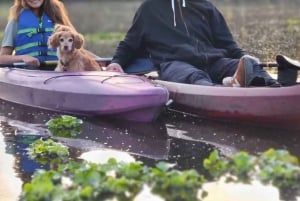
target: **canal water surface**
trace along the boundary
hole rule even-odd
[[[212,150],[218,150],[225,155],[229,155],[238,151],[245,150],[252,154],[258,154],[270,148],[281,149],[286,149],[292,154],[300,158],[299,132],[285,130],[265,128],[234,124],[227,122],[220,122],[204,120],[187,115],[175,112],[165,111],[156,122],[150,123],[126,122],[117,120],[102,118],[90,118],[78,117],[83,119],[82,132],[74,139],[56,137],[55,139],[67,145],[70,149],[72,159],[78,159],[84,155],[91,160],[95,162],[101,161],[108,151],[117,151],[117,155],[122,158],[127,157],[120,153],[126,153],[145,164],[150,166],[161,160],[174,164],[177,169],[184,170],[193,168],[204,174],[206,174],[202,167],[203,159],[207,157]],[[16,200],[21,191],[22,184],[29,181],[32,173],[41,166],[27,158],[26,149],[31,142],[42,137],[46,138],[51,137],[51,133],[47,129],[45,123],[52,118],[60,116],[61,114],[54,113],[22,106],[5,102],[0,102],[0,159],[1,163],[0,168],[0,196],[1,200]]]

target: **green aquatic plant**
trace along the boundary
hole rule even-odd
[[[300,188],[300,168],[298,158],[292,155],[286,150],[279,150],[269,149],[260,156],[258,162],[259,168],[258,178],[264,183],[270,183],[280,189],[293,188]]]
[[[230,181],[237,182],[248,183],[254,180],[258,180],[265,184],[270,184],[278,188],[282,193],[286,188],[293,189],[300,189],[300,168],[299,163],[297,157],[291,155],[288,151],[284,150],[279,150],[269,149],[261,154],[260,156],[255,156],[251,155],[246,152],[239,152],[228,157],[221,157],[217,151],[213,151],[208,158],[204,160],[204,168],[217,180],[224,176],[228,182]]]
[[[163,162],[159,162],[156,166],[156,168],[151,169],[150,176],[154,181],[152,185],[153,187],[152,192],[159,195],[164,198],[168,201],[180,200],[195,201],[200,200],[198,197],[198,193],[202,186],[205,181],[204,177],[197,172],[197,171],[193,169],[184,171],[180,171],[176,170],[170,168],[169,164]],[[206,192],[202,193],[202,197],[205,197]]]
[[[85,163],[71,162],[65,165],[60,166],[57,171],[43,171],[33,175],[33,178],[31,182],[24,185],[22,196],[22,201],[31,200],[32,197],[37,198],[33,200],[89,200],[91,201],[111,199],[124,200],[132,200],[135,195],[139,192],[142,187],[142,182],[140,182],[138,178],[133,179],[130,176],[121,174],[120,172],[126,172],[126,169],[132,167],[132,164],[125,165],[127,164],[117,163],[114,159],[107,161],[107,164],[101,165],[93,163]],[[44,195],[41,194],[41,189],[39,185],[45,181],[47,182],[46,186],[48,187]],[[143,177],[141,173],[139,177]]]
[[[154,167],[150,167],[143,165],[140,161],[130,163],[118,162],[113,158],[109,159],[106,164],[98,164],[94,163],[69,161],[65,163],[61,162],[67,158],[69,153],[67,148],[62,144],[51,139],[45,140],[39,139],[30,145],[29,150],[29,154],[31,158],[45,164],[53,158],[55,162],[49,171],[43,170],[39,170],[35,172],[30,182],[25,184],[22,192],[21,199],[25,201],[38,200],[36,201],[49,200],[87,200],[91,201],[102,200],[107,200],[130,201],[140,194],[145,188],[149,188],[151,193],[167,201],[195,201],[202,200],[208,193],[201,188],[206,181],[206,178],[193,169],[181,171],[173,168],[173,165],[162,161],[158,162]],[[250,183],[255,180],[259,180],[265,184],[270,184],[279,188],[280,192],[284,192],[287,188],[297,190],[300,188],[300,169],[298,159],[285,150],[279,150],[269,149],[258,156],[254,156],[244,151],[238,152],[229,156],[221,156],[218,151],[211,152],[210,156],[203,161],[205,167],[215,180],[225,177],[227,182],[235,182]]]
[[[204,181],[203,177],[193,170],[183,171],[179,171],[163,167],[167,167],[167,163],[160,163],[155,167],[151,168],[144,165],[140,162],[124,163],[118,163],[115,159],[111,159],[105,164],[100,165],[98,164],[85,162],[81,163],[72,161],[66,164],[61,164],[56,171],[52,170],[48,171],[39,171],[34,174],[31,182],[24,185],[21,197],[23,201],[35,200],[87,200],[92,201],[113,199],[123,201],[129,201],[134,199],[143,189],[147,185],[153,193],[168,201],[177,200],[187,201],[194,200],[202,200],[197,198],[197,193]]]
[[[217,150],[215,150],[211,152],[208,158],[204,159],[203,163],[203,167],[208,170],[208,173],[216,178],[218,178],[225,174],[227,170],[228,162],[222,158]]]
[[[47,171],[45,170],[39,169],[33,174],[31,182],[24,185],[23,188],[21,195],[21,199],[19,200],[28,201],[34,201],[55,200],[59,200],[59,199],[63,193],[64,194],[63,190],[64,190],[62,186],[61,185],[62,176],[59,172],[52,170]]]
[[[72,116],[66,115],[62,115],[61,117],[53,118],[47,122],[46,121],[46,125],[53,135],[57,137],[61,137],[72,138],[77,136],[81,131],[81,126],[83,122],[81,119]]]
[[[252,175],[254,170],[255,171],[256,162],[257,158],[253,156],[244,151],[240,151],[240,152],[234,154],[228,158],[228,161],[227,170],[229,170],[229,173],[236,176],[237,180],[237,181],[241,181],[245,183],[250,183],[253,175]],[[235,178],[230,178],[231,180],[235,181]]]
[[[28,155],[31,159],[36,161],[43,165],[45,165],[49,163],[53,165],[61,162],[66,159],[69,155],[68,147],[62,144],[51,139],[44,140],[40,138],[29,145],[28,150]]]

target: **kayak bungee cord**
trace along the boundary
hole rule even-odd
[[[99,77],[106,77],[106,79],[102,80],[101,83],[103,83],[108,80],[114,78],[121,77],[125,77],[138,78],[143,81],[145,82],[145,78],[144,80],[143,78],[139,76],[126,74],[118,75],[112,75],[108,76],[108,75],[90,74],[86,75],[82,74],[63,74],[65,75],[60,75],[54,76],[45,80],[43,83],[44,84],[48,84],[46,83],[54,79],[66,77],[82,77],[80,76],[84,77],[88,76],[92,77],[90,76]]]

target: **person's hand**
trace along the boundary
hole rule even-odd
[[[40,66],[40,62],[37,58],[27,55],[23,55],[22,57],[22,61],[26,63],[28,65],[38,67]]]
[[[124,73],[123,69],[122,68],[119,64],[115,63],[113,63],[109,64],[106,68],[107,71],[119,72]]]

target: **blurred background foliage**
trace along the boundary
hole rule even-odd
[[[273,61],[276,54],[280,53],[294,58],[300,60],[300,14],[299,10],[300,0],[211,0],[219,9],[223,13],[234,36],[242,48],[249,52],[249,54],[256,56],[265,61]],[[85,47],[103,57],[111,57],[114,53],[114,51],[120,40],[122,40],[131,23],[135,11],[143,0],[63,0],[68,11],[70,17],[78,31],[85,35]],[[0,41],[2,38],[4,29],[7,22],[7,17],[9,8],[12,4],[12,0],[1,0],[0,15]]]

